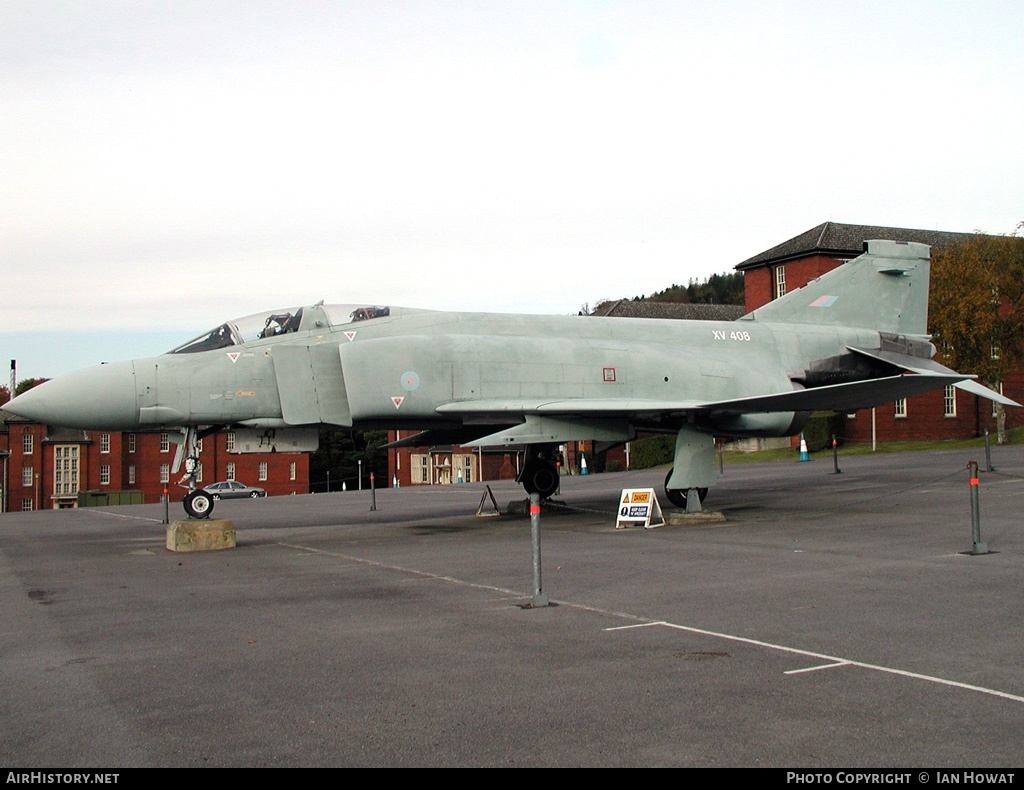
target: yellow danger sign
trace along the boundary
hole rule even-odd
[[[616,524],[617,529],[630,527],[641,526],[648,529],[665,525],[664,517],[657,499],[654,489],[623,489]]]

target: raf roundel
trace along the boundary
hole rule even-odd
[[[420,384],[420,377],[415,371],[406,371],[401,377],[401,385],[404,390],[411,392],[417,389]]]

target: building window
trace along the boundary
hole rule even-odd
[[[170,468],[169,464],[160,464],[160,483],[170,483]]]
[[[34,442],[33,435],[27,432],[23,434],[22,445],[22,450],[23,454],[32,454],[34,450]]]
[[[33,483],[34,472],[33,471],[33,467],[29,466],[24,466],[22,469],[22,485],[26,487],[31,487]]]
[[[778,298],[786,294],[786,288],[785,265],[779,265],[774,268],[774,276],[773,280],[774,290],[773,298]]]
[[[133,486],[136,482],[136,469],[135,465],[129,465],[128,470],[128,483]]]
[[[22,511],[33,511],[33,500],[29,498],[22,498]]]
[[[956,388],[952,385],[946,385],[944,392],[944,417],[957,417],[956,406]]]
[[[68,496],[77,494],[79,490],[79,445],[56,445],[54,449],[54,495],[59,496]]]
[[[169,452],[170,444],[169,439],[169,435],[166,433],[160,433],[159,438],[159,452],[164,453]]]
[[[233,452],[235,448],[235,432],[227,432],[225,437],[226,445],[226,452]]]
[[[296,466],[296,462],[292,461],[289,466],[289,479],[293,482],[296,478],[296,473],[297,469]]]
[[[258,470],[258,479],[261,481],[266,481],[268,478],[268,469],[267,462],[260,462]]]
[[[906,397],[895,402],[894,407],[894,416],[897,418],[907,418],[907,404]]]
[[[101,485],[110,485],[110,465],[100,465],[100,477],[99,481]]]
[[[430,482],[429,473],[429,457],[425,454],[417,454],[411,456],[411,479],[414,484],[427,484]]]
[[[110,434],[106,433],[102,433],[100,437],[100,453],[106,454],[110,452]]]
[[[235,480],[236,471],[236,467],[234,462],[228,462],[226,465],[226,478],[229,482]]]
[[[128,435],[128,453],[136,453],[136,435],[133,433]]]

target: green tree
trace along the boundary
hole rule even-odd
[[[18,396],[40,384],[50,380],[47,378],[29,378],[18,382],[15,388],[15,396]]]
[[[360,467],[359,461],[362,460],[362,471],[365,487],[371,472],[375,474],[377,487],[387,487],[390,483],[387,478],[387,451],[380,448],[387,442],[387,431],[360,431],[323,430],[319,436],[319,447],[310,457],[310,487],[313,492],[323,492],[328,490],[328,480],[330,491],[341,491],[343,483],[349,491],[358,488]]]
[[[930,327],[944,363],[960,372],[975,374],[990,387],[997,389],[1008,371],[1019,366],[1024,358],[1024,239],[1019,235],[1024,227],[1023,222],[1012,236],[972,235],[962,243],[935,254],[932,265],[929,310]],[[997,430],[1000,443],[1006,441],[1003,407],[997,407]]]

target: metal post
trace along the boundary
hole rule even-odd
[[[531,536],[533,569],[533,597],[532,604],[534,608],[544,607],[548,606],[548,596],[542,591],[541,572],[541,554],[540,521],[541,509],[539,493],[530,493],[530,506]]]
[[[373,472],[370,472],[370,479],[371,503],[370,511],[376,511],[375,488],[375,476]]]
[[[832,442],[833,455],[834,467],[834,473],[837,474],[842,473],[838,463],[837,438],[833,433]]]
[[[973,545],[972,554],[988,554],[987,545],[981,541],[979,492],[978,465],[976,461],[968,462],[971,509],[972,529],[972,541]]]
[[[724,477],[724,446],[723,442],[716,440],[718,447],[719,475]]]
[[[986,427],[984,435],[986,460],[986,471],[991,472],[995,471],[991,461],[991,451],[989,431]]]
[[[326,492],[330,494],[330,472],[328,469],[326,472]]]
[[[361,491],[362,489],[362,466],[363,462],[360,458],[358,461],[358,490]]]
[[[169,524],[169,495],[167,486],[164,486],[161,498],[164,507],[163,524]]]

